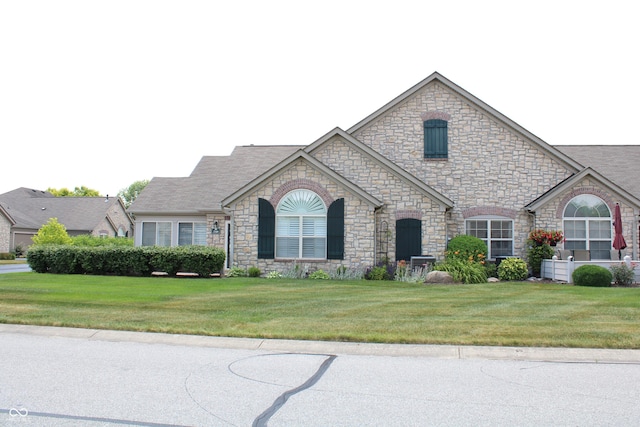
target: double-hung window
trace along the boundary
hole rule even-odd
[[[486,243],[489,253],[487,254],[488,258],[493,259],[499,256],[513,256],[513,222],[511,219],[497,218],[475,218],[466,220],[466,234],[478,237]]]
[[[178,225],[178,245],[182,246],[185,245],[201,245],[206,246],[207,244],[206,238],[207,232],[207,224],[204,222],[180,222]]]
[[[142,227],[142,246],[171,246],[171,236],[172,222],[143,222]]]

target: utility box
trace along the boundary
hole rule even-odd
[[[417,267],[428,268],[429,266],[434,264],[436,260],[435,256],[429,255],[424,255],[420,256],[412,256],[410,260],[410,266],[412,271]]]

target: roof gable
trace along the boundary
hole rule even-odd
[[[334,171],[307,153],[303,150],[299,150],[261,175],[223,200],[221,204],[225,207],[229,206],[246,195],[267,180],[271,178],[279,172],[301,159],[309,163],[323,174],[339,183],[348,190],[374,207],[379,207],[383,205],[382,202],[339,174]]]
[[[347,130],[347,133],[354,134],[372,123],[429,85],[437,82],[456,94],[468,103],[481,110],[492,117],[497,121],[503,124],[533,143],[540,149],[546,152],[553,158],[566,165],[575,172],[582,170],[582,165],[561,151],[548,144],[518,124],[462,88],[446,78],[436,71],[429,76],[392,100]]]

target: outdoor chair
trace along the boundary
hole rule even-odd
[[[573,250],[574,261],[590,261],[591,259],[589,250],[575,249],[577,250]]]

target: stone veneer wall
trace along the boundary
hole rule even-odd
[[[422,220],[422,254],[433,254],[440,258],[446,247],[446,223],[444,207],[431,199],[409,182],[395,175],[372,158],[339,137],[335,137],[312,154],[321,161],[384,203],[377,215],[376,219],[379,231],[383,221],[387,222],[389,232],[386,253],[381,255],[388,257],[391,261],[395,261],[395,221],[406,217]],[[380,232],[377,237],[378,253],[380,249]]]
[[[533,225],[532,219],[522,208],[576,171],[545,152],[518,132],[501,122],[438,82],[433,82],[407,99],[392,110],[353,134],[356,138],[424,181],[430,186],[455,202],[449,226],[449,237],[465,232],[463,211],[481,206],[503,208],[518,211],[514,223],[515,254],[524,254],[524,240]],[[424,159],[424,144],[423,117],[433,113],[437,113],[450,118],[448,122],[448,159]]]
[[[11,224],[9,220],[2,214],[0,214],[0,253],[5,253],[9,252],[12,248],[10,248]]]
[[[334,199],[345,198],[345,260],[299,261],[297,262],[310,270],[322,269],[329,272],[341,265],[351,268],[366,268],[374,263],[374,208],[338,183],[321,174],[317,169],[304,160],[300,159],[255,190],[241,199],[231,207],[233,221],[232,226],[233,243],[232,266],[246,267],[257,266],[265,274],[272,271],[283,271],[289,268],[294,260],[270,259],[257,259],[258,235],[258,198],[271,200],[280,194],[278,190],[296,180],[301,180],[306,183],[313,182],[322,187]]]

